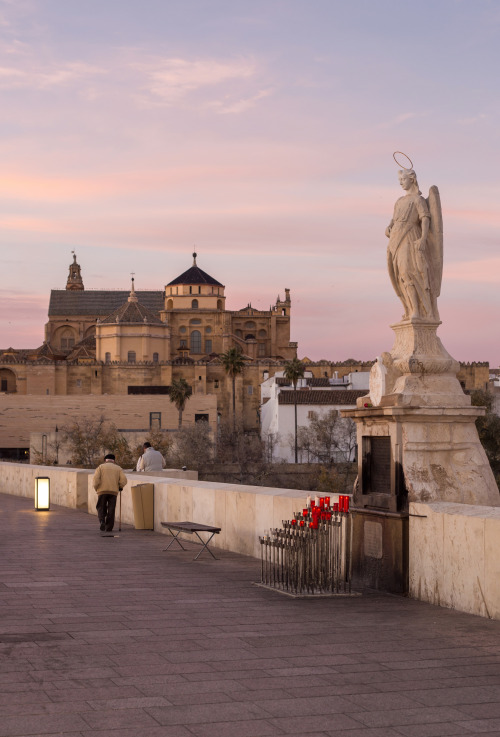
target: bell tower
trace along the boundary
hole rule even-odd
[[[72,251],[73,255],[73,263],[69,267],[69,273],[67,282],[66,286],[66,290],[79,291],[84,290],[84,286],[81,274],[81,269],[80,265],[76,262],[76,255],[74,251]]]

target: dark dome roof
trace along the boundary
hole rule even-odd
[[[170,286],[178,284],[197,285],[206,284],[223,287],[225,286],[206,273],[196,265],[196,254],[193,254],[194,260],[193,266],[168,284],[167,286]]]

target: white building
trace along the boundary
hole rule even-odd
[[[294,462],[294,444],[295,404],[297,408],[297,418],[298,436],[303,441],[305,437],[303,429],[311,427],[311,422],[329,416],[336,421],[331,426],[331,446],[327,449],[328,441],[324,445],[324,455],[332,457],[334,461],[355,460],[355,434],[352,421],[339,416],[341,410],[355,408],[357,398],[366,395],[368,391],[369,372],[355,372],[342,379],[314,378],[311,372],[306,371],[303,379],[299,380],[296,391],[283,377],[283,372],[279,372],[261,384],[261,438],[266,444],[269,460]],[[300,442],[298,462],[325,462],[318,448],[311,449],[306,442]]]

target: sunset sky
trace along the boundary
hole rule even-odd
[[[335,360],[371,359],[393,346],[390,324],[399,320],[403,311],[387,276],[385,229],[401,191],[392,154],[396,149],[410,154],[424,195],[436,183],[444,206],[445,266],[439,307],[443,323],[438,333],[448,351],[460,361],[481,360],[500,366],[500,59],[500,0],[491,0],[229,0],[0,0],[0,236],[2,277],[0,347],[35,347],[41,344],[51,288],[65,288],[72,250],[76,250],[86,288],[128,289],[134,271],[137,289],[160,289],[191,265],[194,246],[199,266],[225,285],[229,310],[251,304],[264,310],[290,287],[292,300],[292,340],[299,341],[298,357]]]

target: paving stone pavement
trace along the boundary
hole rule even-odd
[[[30,500],[0,494],[0,737],[262,737],[282,735],[301,737],[450,737],[462,735],[500,735],[500,623],[442,609],[404,598],[366,592],[359,598],[296,600],[253,586],[259,578],[259,560],[224,552],[216,562],[204,554],[196,563],[188,552],[164,551],[166,536],[125,527],[117,538],[102,538],[95,517],[55,506],[49,513],[35,513]]]

